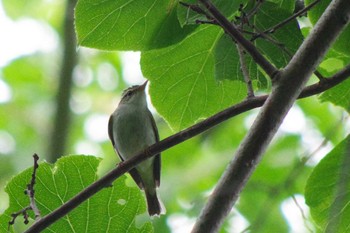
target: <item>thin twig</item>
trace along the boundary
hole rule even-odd
[[[255,27],[256,26],[252,26],[254,30],[258,31],[259,32],[257,33],[250,33],[254,36],[251,39],[252,42],[258,38],[257,35],[259,35],[259,37],[263,38],[270,42],[281,49],[289,58],[292,58],[293,55],[284,44],[279,42],[275,40],[269,35],[264,32],[259,31],[260,30]],[[314,73],[317,78],[321,81],[322,81],[325,79],[321,73],[317,70],[315,70]],[[245,33],[248,31],[244,31]]]
[[[34,186],[36,182],[36,173],[39,166],[38,164],[39,156],[36,154],[33,155],[34,161],[34,166],[32,176],[31,183],[27,185],[27,190],[25,191],[28,196],[29,196],[30,202],[30,207],[33,211],[35,215],[35,220],[36,220],[40,219],[41,213],[40,215],[40,211],[37,206],[35,200],[35,195]]]
[[[293,195],[291,196],[293,201],[297,207],[299,211],[301,214],[302,218],[304,222],[304,226],[308,229],[309,232],[313,232],[311,228],[308,226],[307,222],[307,218],[302,207],[299,203],[295,196],[296,195]]]
[[[39,156],[36,154],[33,155],[34,160],[33,171],[31,181],[27,186],[26,190],[24,192],[29,198],[30,202],[29,206],[27,206],[20,210],[16,212],[11,214],[12,219],[9,223],[9,227],[14,224],[16,219],[19,215],[23,215],[24,217],[24,223],[28,225],[29,221],[28,211],[31,210],[34,212],[35,216],[35,220],[41,219],[40,218],[40,212],[36,205],[35,198],[35,193],[34,188],[36,181],[36,173],[39,166],[38,163]]]
[[[49,214],[43,217],[32,225],[25,233],[38,233],[55,222],[59,219],[64,216],[99,191],[108,186],[119,177],[143,161],[159,153],[191,138],[219,124],[224,121],[249,110],[262,106],[269,95],[264,95],[247,99],[208,118],[190,127],[164,139],[151,146],[144,152],[140,153],[128,160],[124,162],[104,176],[87,187],[71,199]],[[317,94],[329,89],[350,77],[350,63],[349,65],[332,77],[321,83],[321,82],[306,87],[299,97],[302,98]]]
[[[270,33],[274,33],[277,30],[290,22],[306,12],[316,5],[316,4],[320,2],[320,0],[316,0],[304,8],[292,15],[286,19],[275,25],[268,29],[264,31],[264,34]]]
[[[243,48],[238,44],[236,44],[236,45],[238,52],[240,60],[241,68],[245,83],[246,83],[247,88],[248,98],[250,98],[254,96],[254,92],[248,70],[246,65],[246,61],[245,61]]]
[[[257,3],[257,5],[256,3],[252,10],[248,13],[247,14],[246,16],[248,20],[253,16],[256,14],[260,7],[263,2],[262,0],[258,0]]]
[[[244,37],[234,25],[223,15],[221,13],[209,0],[199,0],[207,9],[215,20],[233,40],[240,44],[252,57],[255,62],[262,68],[272,80],[278,72],[278,69],[269,62],[258,50],[250,41],[244,38]]]
[[[203,15],[207,18],[209,22],[215,23],[215,22],[212,16],[209,14],[198,5],[196,4],[191,4],[180,1],[179,3],[185,7],[189,8],[188,9],[193,11],[201,15]]]
[[[254,92],[251,79],[250,80],[250,75],[248,70],[247,67],[245,57],[244,50],[240,44],[236,43],[236,47],[238,52],[241,68],[242,74],[247,87],[247,97],[250,98],[254,96]],[[247,24],[249,25],[249,20],[247,17],[247,16],[243,10],[243,4],[241,4],[239,10],[241,14],[240,19],[240,24],[238,28],[239,30],[243,30],[244,29],[244,25]]]

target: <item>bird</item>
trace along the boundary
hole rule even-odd
[[[135,85],[130,87],[123,91],[122,97],[117,107],[110,117],[108,124],[108,134],[114,148],[114,149],[122,161],[127,160],[141,152],[145,151],[149,146],[159,141],[159,133],[154,119],[147,106],[145,90],[148,80],[141,85]],[[128,172],[141,190],[144,190],[146,198],[149,216],[159,216],[162,212],[162,204],[157,194],[156,189],[160,186],[161,158],[160,153],[142,162]]]

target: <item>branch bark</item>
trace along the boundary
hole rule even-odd
[[[267,94],[263,96],[253,97],[249,98],[242,102],[220,112],[192,126],[158,142],[147,149],[148,154],[144,152],[139,154],[131,159],[124,162],[100,179],[93,183],[63,205],[55,210],[51,213],[43,217],[32,225],[25,233],[38,233],[40,232],[71,211],[96,193],[104,188],[109,186],[112,182],[122,175],[127,172],[138,164],[150,157],[172,147],[197,135],[221,123],[222,122],[242,113],[258,107],[262,106],[268,97]],[[300,94],[299,98],[303,98],[321,93],[335,86],[350,77],[350,63],[349,65],[330,78],[316,84],[311,85],[305,88],[303,92]]]
[[[56,110],[54,122],[52,131],[50,139],[50,144],[47,159],[50,162],[55,162],[59,156],[63,155],[66,145],[71,119],[71,112],[69,106],[69,101],[71,96],[72,86],[73,70],[77,63],[76,42],[76,38],[74,26],[74,8],[76,4],[77,0],[66,0],[66,9],[64,21],[63,26],[63,41],[64,51],[62,57],[59,80],[59,85],[56,98]]]
[[[228,166],[226,170],[202,211],[194,227],[191,233],[218,232],[219,228],[238,198],[240,193],[257,165],[261,159],[262,155],[278,129],[287,113],[299,95],[302,89],[331,45],[347,24],[350,17],[350,5],[347,0],[333,0],[319,20],[309,37],[305,40],[287,66],[276,75],[277,80],[269,96],[250,130],[238,149],[233,160]]]
[[[238,42],[247,52],[249,52],[253,59],[267,74],[272,80],[277,73],[278,73],[278,69],[271,64],[258,50],[250,41],[244,38],[244,37],[239,31],[226,17],[222,15],[219,11],[210,1],[211,0],[200,0],[200,1],[207,9],[212,15],[217,23],[222,27],[225,31],[233,40]]]

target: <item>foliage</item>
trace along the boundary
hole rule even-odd
[[[349,226],[349,222],[348,220],[350,212],[348,204],[350,200],[348,195],[350,188],[348,169],[349,164],[349,155],[350,137],[348,136],[345,140],[340,143],[329,153],[323,158],[313,171],[307,183],[305,190],[305,194],[306,202],[310,208],[313,218],[319,226],[323,229],[331,230],[331,232],[348,232]],[[334,224],[336,228],[332,228]]]
[[[219,26],[205,23],[199,25],[196,20],[207,21],[206,17],[190,10],[174,0],[143,1],[79,0],[76,9],[75,20],[80,59],[74,74],[74,86],[70,105],[74,118],[66,151],[71,154],[80,154],[82,147],[85,154],[94,154],[103,160],[87,156],[66,156],[53,165],[44,162],[40,164],[38,177],[40,181],[35,187],[39,207],[44,216],[115,165],[118,161],[105,132],[105,137],[95,138],[107,123],[108,117],[118,103],[121,90],[132,84],[125,73],[123,56],[113,50],[141,51],[141,68],[144,76],[151,81],[149,91],[152,103],[162,118],[155,116],[162,139],[176,131],[187,127],[244,99],[247,93],[236,46]],[[307,212],[303,219],[308,228],[325,227],[329,216],[319,212],[322,206],[333,201],[331,193],[336,184],[344,142],[338,145],[347,133],[345,120],[341,120],[345,110],[349,111],[349,80],[321,94],[321,98],[313,97],[299,101],[291,112],[292,120],[278,134],[240,197],[239,202],[223,226],[221,232],[232,232],[246,228],[253,232],[289,232],[296,227],[291,224],[292,211],[283,211],[283,206],[294,197],[305,193],[315,224],[311,222]],[[234,152],[249,128],[256,112],[252,111],[236,117],[199,136],[162,153],[162,176],[160,195],[167,210],[166,215],[152,221],[142,219],[145,232],[185,232],[190,231],[175,224],[183,218],[189,226],[199,214],[213,188],[230,161]],[[0,71],[0,80],[12,89],[12,97],[8,102],[0,103],[0,145],[10,145],[11,140],[15,141],[14,149],[4,153],[0,147],[0,180],[1,188],[15,174],[31,164],[31,154],[37,152],[44,160],[52,124],[59,59],[62,49],[59,45],[54,51],[36,53],[9,61]],[[250,20],[252,27],[245,24],[246,38],[253,41],[261,53],[278,68],[283,68],[308,34],[330,1],[322,1],[302,19],[292,21],[272,33],[260,34],[293,14],[295,0],[269,0],[264,2]],[[145,211],[144,197],[141,191],[124,183],[132,183],[132,179],[123,177],[115,182],[112,188],[106,188],[49,229],[81,229],[87,226],[104,230],[109,217],[107,210],[117,211],[120,203],[130,207],[126,218],[112,220],[114,224],[134,227],[134,218]],[[7,14],[15,20],[20,20],[25,17],[45,23],[62,39],[63,1],[4,0],[3,4]],[[6,186],[7,193],[0,192],[0,200],[10,197],[9,208],[2,202],[0,208],[5,211],[0,218],[2,231],[7,229],[8,215],[27,205],[29,200],[22,192],[29,181],[32,169],[30,168],[13,177]],[[323,76],[329,77],[349,63],[349,26],[333,47],[318,69]],[[253,9],[255,0],[231,1],[213,0],[214,4],[232,21],[240,25],[240,2],[245,13]],[[272,82],[247,53],[245,59],[256,93],[269,93]],[[94,126],[93,135],[89,134],[90,122],[97,117],[103,118],[103,124]],[[85,219],[87,206],[96,207],[92,212],[99,217]],[[46,186],[54,190],[52,179],[56,180],[62,187],[50,194]],[[22,232],[26,229],[17,219],[14,232]],[[328,184],[333,184],[332,189],[321,189]],[[311,24],[301,27],[302,23],[309,20]],[[69,191],[65,197],[59,194],[65,190]],[[313,168],[326,153],[326,158]],[[334,150],[330,153],[324,152],[333,146]],[[345,219],[347,211],[339,215]],[[294,117],[295,112],[303,118]],[[306,6],[313,1],[306,0]],[[193,0],[186,3],[198,3]]]
[[[125,184],[126,177],[123,177],[115,181],[111,187],[107,187],[86,202],[45,230],[44,232],[148,232],[152,232],[152,225],[144,220],[141,215],[146,209],[145,203],[140,196],[141,194],[135,186],[129,187]],[[58,160],[54,166],[44,162],[40,164],[37,172],[35,190],[35,200],[43,217],[48,214],[71,198],[98,178],[96,174],[100,159],[93,156],[66,156]],[[8,223],[11,219],[11,214],[20,210],[29,205],[29,198],[22,194],[31,178],[32,169],[27,169],[10,180],[5,189],[10,198],[10,206],[0,218],[0,222],[1,232],[6,232],[8,228]]]
[[[172,19],[177,23],[167,24],[178,6],[175,2],[162,1],[156,6],[152,5],[152,1],[139,4],[135,2],[123,1],[114,2],[106,1],[94,1],[80,0],[76,9],[78,43],[84,46],[102,49],[135,50],[142,51],[141,65],[143,73],[147,79],[154,81],[150,87],[150,95],[159,114],[176,130],[189,126],[198,120],[209,116],[244,98],[244,89],[241,84],[234,82],[225,82],[224,79],[233,79],[244,80],[238,67],[240,67],[238,54],[233,43],[228,43],[223,31],[215,25],[201,25],[192,30],[188,30],[189,25],[183,25],[183,31],[178,28],[178,22],[177,18]],[[290,11],[280,9],[277,4],[267,2],[251,20],[259,31],[264,31],[291,15]],[[270,40],[277,41],[283,41],[287,50],[294,53],[302,41],[301,33],[295,20],[272,35]],[[260,38],[256,40],[256,44],[275,65],[279,67],[285,66],[291,56],[287,53],[282,53],[282,56],[275,56],[281,48],[269,41]],[[256,64],[249,58],[248,65],[252,78],[257,80],[257,88],[266,89],[267,85],[266,80],[258,69]],[[229,18],[233,18],[238,12],[238,5],[224,1],[218,8],[224,9]],[[178,17],[181,22],[186,22],[187,14],[178,9]],[[150,42],[164,41],[156,44],[165,48],[153,47]],[[159,24],[168,26],[166,31],[159,30]],[[175,31],[173,36],[167,35]],[[247,12],[251,6],[247,5]],[[166,39],[170,36],[173,40]],[[170,44],[164,45],[165,41]]]

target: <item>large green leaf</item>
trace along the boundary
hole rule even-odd
[[[154,1],[148,0],[141,1],[131,0],[123,0],[119,1],[109,0],[79,0],[75,12],[78,43],[83,46],[108,50],[144,50],[163,47],[180,41],[188,32],[192,30],[192,27],[181,28],[177,18],[176,7],[177,1],[159,0]]]
[[[292,13],[293,12],[296,1],[294,0],[267,0],[274,3],[278,5],[279,7]]]
[[[344,54],[345,55],[350,56],[350,42],[349,44],[350,38],[350,26],[347,26],[340,36],[337,39],[333,46],[334,49],[340,53]],[[308,12],[308,16],[312,24],[314,25],[316,24],[318,20],[324,12],[329,4],[330,4],[331,0],[324,0],[322,1],[321,1],[314,7]],[[305,0],[305,4],[307,5],[313,2],[313,0]]]
[[[325,92],[320,96],[320,100],[323,101],[329,101],[336,105],[343,107],[346,111],[350,112],[350,79],[347,79],[347,80]]]
[[[151,223],[145,221],[142,223],[136,221],[136,217],[145,212],[146,208],[144,200],[138,188],[125,186],[125,176],[114,182],[112,186],[104,189],[86,201],[67,215],[49,227],[43,232],[149,232],[153,232]],[[35,186],[35,199],[43,217],[53,211],[97,179],[97,168],[100,160],[92,156],[67,156],[58,160],[54,166],[45,162],[40,164],[36,175],[37,183]],[[29,205],[29,199],[23,192],[31,178],[32,169],[27,169],[12,179],[8,184],[5,189],[10,198],[10,206],[0,218],[0,232],[6,232],[8,225],[8,221],[11,219],[10,214],[15,212]]]
[[[289,61],[291,57],[288,53],[293,54],[302,42],[302,35],[295,19],[272,34],[268,34],[264,37],[259,38],[255,41],[255,45],[262,51],[265,56],[279,68],[284,67]],[[216,45],[215,54],[216,63],[215,64],[215,75],[218,80],[224,79],[239,80],[244,80],[242,74],[240,61],[236,46],[228,36],[223,35]],[[252,32],[257,33],[262,32],[276,25],[280,22],[289,17],[292,13],[284,9],[281,9],[279,5],[269,2],[264,2],[257,12],[258,13],[251,18],[256,28]],[[257,80],[257,88],[266,88],[268,83],[267,80],[259,69],[256,63],[252,60],[251,56],[247,55],[245,57],[245,65],[247,68],[251,80]],[[285,52],[281,49],[282,47],[289,52]],[[249,5],[247,11],[253,6]],[[245,27],[249,30],[248,26]],[[277,57],[276,54],[280,54]]]
[[[178,19],[181,25],[183,26],[189,24],[197,24],[196,20],[208,21],[208,20],[205,15],[201,14],[199,14],[195,11],[190,9],[189,7],[179,4],[178,6],[177,13]],[[235,15],[238,11],[241,4],[245,4],[249,0],[235,1],[217,0],[213,0],[212,3],[219,9],[222,14],[231,19],[233,15]],[[206,8],[200,4],[197,0],[186,0],[181,2],[183,2],[183,3],[196,6],[204,10]]]
[[[292,21],[280,28],[275,31],[274,33],[266,35],[266,38],[263,36],[256,40],[256,45],[262,52],[276,67],[281,68],[288,64],[292,54],[298,49],[303,40],[303,37],[299,28],[298,24],[296,20],[292,20]],[[290,16],[291,16],[291,13],[283,9],[279,8],[279,6],[273,3],[265,2],[259,9],[257,14],[253,18],[253,23],[258,31],[254,31],[259,33],[271,28]]]
[[[143,73],[147,78],[151,80],[150,92],[153,104],[156,108],[159,114],[163,116],[174,129],[180,129],[192,124],[201,118],[207,117],[242,99],[246,93],[246,89],[241,82],[224,81],[220,82],[215,81],[214,76],[214,49],[217,42],[223,33],[219,27],[204,25],[199,27],[190,35],[178,44],[162,49],[147,51],[142,53],[141,60],[141,65]]]
[[[225,34],[220,38],[220,39],[216,45],[215,50],[215,78],[219,81],[226,79],[231,80],[235,80],[244,81],[243,73],[242,73],[240,60],[237,47],[235,43],[233,43],[232,39]],[[250,55],[246,54],[244,57],[246,67],[249,74],[249,77],[251,80],[256,82],[256,86],[260,89],[267,88],[268,81],[266,78],[258,68],[257,64],[255,63]]]
[[[338,145],[328,154],[321,161],[315,168],[308,180],[305,190],[306,203],[310,208],[312,216],[316,223],[323,229],[330,227],[332,227],[332,230],[327,232],[337,233],[340,232],[349,232],[350,224],[349,220],[350,214],[350,196],[348,195],[350,191],[350,183],[349,174],[350,162],[349,158],[350,144],[350,137],[348,137]]]

